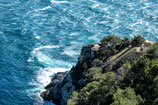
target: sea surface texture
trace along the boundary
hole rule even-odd
[[[52,0],[0,0],[0,105],[49,105],[49,102],[44,102],[40,97],[40,93],[45,90],[43,89],[50,81],[51,76],[55,73],[61,71],[69,70],[76,62],[81,50],[82,46],[91,43],[97,43],[103,36],[112,35],[116,35],[122,38],[125,36],[127,36],[131,38],[135,35],[143,35],[145,39],[154,41],[158,41],[158,0],[67,0],[63,1],[59,0],[58,1]]]

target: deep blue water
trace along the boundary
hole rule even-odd
[[[121,37],[128,36],[132,38],[135,35],[143,35],[146,39],[151,40],[158,41],[158,0],[67,0],[63,1],[47,0],[0,0],[0,105],[47,105],[50,103],[44,103],[39,95],[43,91],[45,86],[50,82],[50,76],[57,72],[70,69],[72,65],[75,65],[81,49],[83,45],[90,43],[97,42],[104,36],[111,35],[116,35]]]

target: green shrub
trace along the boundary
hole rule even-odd
[[[140,103],[141,101],[142,103],[142,99],[140,95],[136,95],[133,89],[129,88],[127,88],[123,90],[121,89],[117,89],[116,93],[113,95],[113,98],[114,102],[110,105],[139,105]]]
[[[88,82],[95,81],[99,81],[103,78],[103,74],[100,72],[102,72],[102,68],[100,67],[93,67],[89,69],[88,72],[85,73],[85,79],[86,77],[85,81]]]
[[[158,105],[158,99],[157,97],[154,101],[153,105]]]
[[[125,36],[124,39],[124,41],[130,41],[130,39],[129,38]]]
[[[112,96],[115,91],[117,84],[114,73],[113,72],[109,72],[105,74],[104,73],[104,77],[102,81],[101,80],[98,86],[98,88],[97,88],[90,94],[89,99],[92,105],[107,105],[111,103],[112,101]]]
[[[106,37],[105,37],[100,41],[101,49],[102,50],[100,50],[102,55],[106,56],[110,54],[111,52],[115,54],[117,52],[116,47],[117,45],[121,45],[122,44],[122,40],[118,37],[116,36],[110,35]]]
[[[148,51],[147,53],[151,59],[158,59],[158,43],[155,43]]]
[[[139,47],[144,43],[145,39],[140,35],[139,35],[137,36],[136,36],[133,38],[131,43],[133,47]]]
[[[110,72],[109,72],[105,74],[104,73],[102,80],[100,82],[94,81],[89,83],[82,89],[81,90],[79,94],[78,99],[81,100],[77,103],[80,103],[77,105],[97,105],[110,104],[112,101],[112,96],[115,91],[117,84],[114,73]]]
[[[123,63],[123,68],[127,70],[131,69],[131,66],[129,62],[128,62],[124,64]]]
[[[78,92],[74,91],[71,96],[71,97],[72,98],[67,101],[67,105],[77,105],[78,103]]]
[[[92,63],[93,67],[98,67],[102,65],[103,63],[101,60],[97,59],[95,59]]]
[[[155,77],[157,78],[155,78],[153,83],[154,93],[154,97],[155,95],[158,99],[158,76]]]

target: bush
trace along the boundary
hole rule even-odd
[[[116,52],[116,47],[117,45],[121,45],[122,41],[119,37],[111,35],[108,36],[103,38],[100,42],[101,44],[100,43],[101,47],[101,54],[106,56],[110,54],[111,52],[115,54],[117,51]]]
[[[97,59],[95,59],[92,63],[93,68],[94,67],[98,67],[102,65],[103,63],[101,60]]]
[[[85,74],[85,79],[86,77],[85,81],[88,82],[95,81],[99,81],[103,78],[103,74],[100,72],[102,72],[102,68],[100,67],[93,67],[89,69]]]
[[[158,59],[158,43],[155,43],[149,50],[147,53],[151,59]]]
[[[153,105],[158,105],[158,99],[157,97],[154,101]]]
[[[128,37],[124,37],[124,41],[129,41],[130,43],[130,39]]]
[[[129,62],[128,62],[124,64],[123,63],[123,68],[127,70],[131,69],[131,66]]]
[[[156,76],[156,78],[154,80],[153,84],[154,92],[154,96],[158,98],[158,76]],[[158,102],[158,101],[157,100],[157,102]]]
[[[100,82],[94,81],[89,83],[82,89],[81,90],[79,94],[78,93],[78,97],[77,100],[78,98],[77,102],[72,95],[71,99],[69,101],[69,103],[77,103],[75,104],[67,104],[70,105],[101,105],[105,104],[110,105],[108,104],[112,103],[112,96],[113,94],[116,90],[117,83],[116,82],[115,76],[113,72],[109,72],[105,74],[101,77],[103,77],[101,81]]]
[[[124,37],[123,43],[122,44],[122,48],[126,48],[127,47],[131,44],[131,40],[127,37]]]
[[[110,105],[139,105],[142,100],[142,98],[138,95],[135,94],[134,90],[130,88],[126,88],[125,90],[119,89],[118,88],[116,92],[113,96],[113,98],[114,102]]]
[[[77,105],[78,103],[78,92],[74,91],[71,96],[71,97],[72,98],[67,101],[67,105]]]
[[[142,36],[138,35],[139,36],[135,36],[134,39],[133,38],[131,43],[133,47],[139,47],[143,44],[145,40]]]

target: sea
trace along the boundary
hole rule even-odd
[[[142,35],[145,39],[153,41],[158,41],[158,0],[0,0],[0,105],[52,105],[52,102],[46,102],[40,97],[40,93],[44,91],[44,87],[50,82],[51,78],[55,73],[70,70],[71,67],[75,65],[79,57],[82,46],[91,43],[98,43],[103,36],[111,35],[115,35],[123,38],[126,36],[132,38],[136,35]]]

